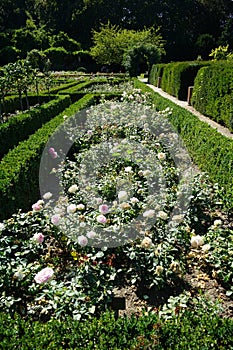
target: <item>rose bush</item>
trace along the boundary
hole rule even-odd
[[[63,194],[54,193],[52,189],[46,190],[28,213],[19,212],[9,219],[0,224],[0,309],[13,314],[16,310],[23,315],[30,315],[34,318],[47,319],[51,317],[63,319],[69,314],[75,319],[88,318],[90,314],[97,314],[106,308],[113,295],[113,288],[122,283],[128,283],[146,287],[160,289],[174,284],[181,279],[186,267],[187,255],[191,248],[205,249],[207,262],[216,268],[223,250],[227,253],[229,247],[218,235],[220,223],[216,221],[213,225],[211,216],[218,204],[217,187],[211,186],[204,175],[191,176],[188,172],[189,182],[181,175],[190,163],[177,145],[177,135],[169,129],[165,116],[173,111],[167,110],[159,114],[148,103],[147,97],[138,89],[123,93],[121,101],[106,101],[86,111],[88,118],[85,132],[71,122],[72,128],[67,128],[67,134],[73,142],[72,148],[66,156],[64,161],[56,162],[63,156],[56,144],[47,151],[53,166],[52,171],[65,189]],[[225,275],[230,264],[224,259],[226,269],[217,269],[217,274],[223,276],[230,284],[231,274]],[[216,247],[220,241],[222,249]]]

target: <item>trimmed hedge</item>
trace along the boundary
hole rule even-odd
[[[2,220],[9,217],[20,208],[25,211],[29,210],[31,205],[40,197],[39,190],[39,169],[41,156],[45,145],[50,137],[58,126],[64,121],[63,116],[65,115],[70,116],[74,115],[77,111],[85,108],[94,102],[94,98],[92,94],[88,94],[79,101],[72,105],[47,123],[41,128],[38,130],[25,141],[20,142],[18,146],[8,153],[2,160],[0,164],[0,220]],[[63,99],[67,99],[67,97],[63,97]]]
[[[163,70],[166,65],[165,63],[161,63],[159,64],[154,64],[151,69],[149,75],[149,77],[148,82],[153,85],[157,87],[158,81],[159,76],[161,78],[163,74]]]
[[[28,112],[19,114],[11,117],[7,123],[0,124],[0,157],[7,153],[10,149],[17,145],[20,141],[25,140],[28,136],[32,134],[44,124],[60,113],[71,104],[71,98],[67,95],[65,96],[58,96],[53,100],[45,104],[33,109],[29,110]]]
[[[57,87],[51,88],[50,91],[51,94],[56,94],[62,91],[67,89],[72,88],[80,84],[80,83],[85,81],[85,79],[81,80],[83,81],[78,80],[67,83],[64,83],[60,85]]]
[[[195,80],[192,98],[191,103],[194,107],[197,110],[203,114],[208,116],[214,120],[224,125],[233,131],[233,63],[225,61],[220,62],[216,62],[207,67],[204,67],[199,71]]]
[[[5,97],[4,102],[4,103],[5,104],[1,103],[1,109],[3,112],[4,113],[13,113],[17,110],[21,110],[20,100],[19,99],[18,95],[12,95]],[[38,104],[38,98],[40,102],[40,103],[49,101],[49,96],[44,95],[42,96],[32,95],[28,95],[28,97],[29,105],[32,106],[36,104]],[[26,98],[27,97],[23,96],[22,101],[23,105],[25,108],[26,110]]]
[[[187,312],[182,316],[178,316],[166,321],[159,319],[157,315],[152,313],[138,317],[133,316],[118,318],[116,321],[112,313],[107,312],[101,315],[99,319],[93,318],[85,322],[75,321],[68,317],[65,323],[57,320],[52,320],[46,323],[26,321],[16,315],[12,320],[9,315],[0,314],[0,335],[1,341],[0,348],[7,350],[16,349],[29,350],[33,349],[62,350],[64,349],[91,350],[95,349],[100,350],[120,350],[124,349],[131,350],[147,349],[168,350],[185,350],[189,349],[196,350],[218,350],[233,349],[233,320],[225,318],[220,318],[212,314],[205,313],[197,314]]]
[[[105,83],[118,84],[123,81],[125,81],[125,79],[119,78],[112,78],[112,79],[104,77],[100,77],[92,80],[85,81],[78,84],[75,87],[64,90],[59,92],[59,94],[69,94],[73,103],[75,102],[86,94],[87,93],[83,91],[84,89],[94,85],[103,84]],[[103,90],[103,94],[108,98],[114,97],[120,94],[120,93],[115,94],[114,92],[112,93],[107,92],[106,94]],[[93,94],[98,97],[100,93]]]
[[[195,78],[199,69],[204,66],[211,63],[209,62],[203,62],[195,61],[191,62],[190,61],[186,62],[179,62],[169,63],[163,66],[159,66],[157,70],[154,68],[153,70],[157,76],[158,73],[156,72],[162,69],[162,73],[161,88],[166,92],[176,97],[180,100],[187,100],[188,87],[193,86]],[[152,77],[149,82],[153,81]]]
[[[151,93],[151,98],[157,110],[163,110],[168,107],[172,108],[173,113],[168,117],[171,122],[182,138],[186,146],[188,151],[194,162],[198,166],[201,171],[207,172],[210,178],[214,182],[218,182],[220,186],[224,188],[225,198],[224,196],[225,204],[229,209],[233,209],[233,140],[230,139],[222,135],[213,128],[204,122],[199,120],[195,115],[172,102],[153,91],[143,83],[135,79],[135,86],[142,89],[142,91]]]

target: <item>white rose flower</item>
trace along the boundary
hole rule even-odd
[[[88,231],[90,232],[87,232],[86,236],[88,237],[86,238],[93,239],[96,237],[96,233],[93,231]]]
[[[1,232],[4,228],[6,226],[2,223],[0,223],[0,230]]]
[[[168,218],[168,214],[167,213],[163,211],[159,211],[158,214],[158,218],[163,219],[161,220],[166,220]]]
[[[68,214],[72,213],[76,213],[74,212],[78,209],[77,208],[75,204],[70,204],[67,208],[67,212]]]
[[[198,235],[194,236],[192,236],[191,239],[191,246],[194,248],[198,248],[204,245],[204,238],[202,236]]]
[[[82,235],[78,237],[78,243],[81,245],[79,246],[85,247],[88,243],[88,239],[84,236]]]
[[[208,252],[209,251],[211,247],[210,244],[205,244],[202,246],[202,250],[205,252]]]
[[[213,225],[216,227],[221,226],[222,222],[222,220],[218,219],[214,221]]]
[[[48,192],[44,194],[43,197],[44,199],[48,200],[52,197],[52,193],[50,192]]]
[[[126,167],[125,167],[124,171],[125,169],[125,172],[132,172],[132,167],[130,166]]]
[[[133,198],[130,198],[130,202],[133,204],[135,204],[139,202],[139,199],[135,197],[131,197]]]
[[[142,247],[146,248],[150,248],[153,244],[151,238],[147,237],[146,237],[142,240],[141,245]]]
[[[152,218],[154,216],[155,212],[156,211],[151,209],[149,210],[148,210],[143,213],[143,217],[148,218]]]
[[[157,156],[159,160],[163,160],[166,159],[166,154],[162,152],[161,152],[157,154]]]
[[[118,193],[118,197],[119,201],[126,201],[128,199],[128,195],[126,191],[121,191]]]
[[[155,274],[158,275],[159,275],[163,272],[164,268],[162,266],[158,265],[159,266],[156,266]]]
[[[69,193],[74,193],[78,191],[78,187],[75,183],[74,185],[70,186],[68,190]]]
[[[78,209],[76,210],[84,210],[85,209],[85,205],[81,203],[79,204],[78,204],[76,208]]]

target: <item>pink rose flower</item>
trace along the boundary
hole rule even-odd
[[[44,235],[41,233],[36,233],[35,235],[34,233],[33,240],[36,241],[38,243],[43,243],[44,239]]]
[[[61,217],[60,216],[59,214],[56,214],[51,217],[51,221],[54,225],[58,225]]]
[[[40,211],[42,208],[43,207],[42,204],[41,204],[38,202],[37,202],[32,205],[32,209],[35,211]]]
[[[94,231],[91,231],[87,232],[87,237],[90,239],[92,239],[96,237],[96,233]]]
[[[49,151],[48,151],[51,157],[54,159],[58,157],[58,155],[54,148],[49,148]]]
[[[99,212],[102,214],[107,214],[109,211],[109,209],[107,205],[103,204],[104,205],[100,205],[99,208]]]
[[[39,272],[38,272],[34,278],[34,279],[36,282],[36,283],[40,284],[48,282],[53,276],[54,274],[54,272],[52,268],[47,267],[43,269]]]
[[[84,236],[82,235],[78,237],[78,243],[81,245],[79,246],[85,247],[87,245],[88,241],[88,239]]]
[[[103,215],[98,215],[96,219],[98,223],[100,223],[105,224],[107,220],[107,218]]]

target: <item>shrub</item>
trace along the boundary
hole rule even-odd
[[[72,38],[69,37],[67,33],[61,31],[57,34],[49,37],[51,47],[60,47],[64,48],[66,51],[71,52],[77,51],[81,49],[81,44]]]
[[[230,319],[222,319],[208,312],[195,315],[193,312],[187,312],[181,317],[175,317],[167,321],[160,320],[157,315],[151,313],[138,317],[123,317],[115,320],[112,313],[107,312],[102,314],[99,319],[93,318],[85,322],[75,321],[68,317],[65,323],[55,320],[45,323],[26,321],[15,315],[13,319],[8,315],[0,314],[0,327],[1,345],[2,349],[13,349],[20,348],[26,350],[33,349],[57,349],[61,350],[66,348],[73,349],[85,349],[90,350],[94,349],[105,350],[112,349],[116,350],[127,349],[135,350],[140,349],[179,350],[185,350],[190,349],[194,350],[205,349],[221,350],[233,348],[232,336],[233,326],[233,321]]]
[[[69,53],[62,47],[51,47],[42,52],[46,55],[46,58],[50,60],[51,64],[51,70],[62,70],[66,69],[66,61],[67,61],[69,57]]]
[[[194,107],[197,110],[203,114],[208,116],[217,122],[221,123],[227,127],[231,130],[233,130],[233,88],[232,84],[233,78],[233,64],[230,62],[224,62],[220,62],[212,63],[209,67],[204,67],[199,71],[195,80],[193,93],[191,103]]]
[[[233,193],[232,188],[233,188],[232,167],[233,141],[220,134],[213,128],[200,120],[190,112],[178,106],[174,103],[164,98],[157,93],[151,91],[151,89],[137,80],[135,80],[136,86],[141,88],[144,91],[151,92],[151,97],[156,109],[163,110],[168,107],[172,108],[173,113],[169,115],[169,119],[181,136],[192,158],[201,170],[207,172],[213,182],[218,182],[220,186],[224,188],[223,200],[228,209],[233,208],[233,202],[232,197]],[[205,70],[209,68],[202,68]]]
[[[38,129],[45,123],[54,117],[72,103],[68,95],[56,97],[56,99],[45,104],[30,110],[28,112],[19,114],[11,117],[8,122],[6,122],[0,125],[0,155],[1,157],[8,152],[8,150],[12,148],[17,145],[20,141],[25,140],[28,136],[32,134]]]
[[[123,67],[124,65],[126,71],[131,77],[134,76],[134,77],[140,74],[141,72],[150,71],[153,62],[154,63],[159,62],[161,58],[161,50],[157,46],[150,44],[140,44],[129,49],[124,53],[123,60]]]
[[[79,72],[92,72],[97,70],[97,65],[91,55],[89,51],[86,51],[83,50],[79,51],[73,52],[72,56],[75,62],[75,69]]]
[[[164,63],[160,63],[158,64],[153,64],[151,70],[149,74],[149,78],[148,80],[150,84],[157,86],[159,76],[161,78],[162,78],[163,72],[163,70],[166,64]]]
[[[186,100],[187,98],[188,87],[194,85],[194,80],[199,69],[203,66],[210,63],[196,61],[194,62],[178,62],[166,64],[164,67],[163,72],[161,84],[161,88],[168,93],[176,97],[181,100]]]
[[[0,205],[1,209],[0,218],[2,219],[8,217],[18,209],[28,210],[34,201],[35,202],[39,196],[39,168],[41,155],[48,139],[58,125],[64,121],[63,116],[65,114],[69,116],[74,114],[78,110],[86,107],[93,103],[93,95],[86,95],[85,97],[51,120],[38,130],[25,141],[20,142],[18,146],[8,153],[2,160],[0,164]]]

